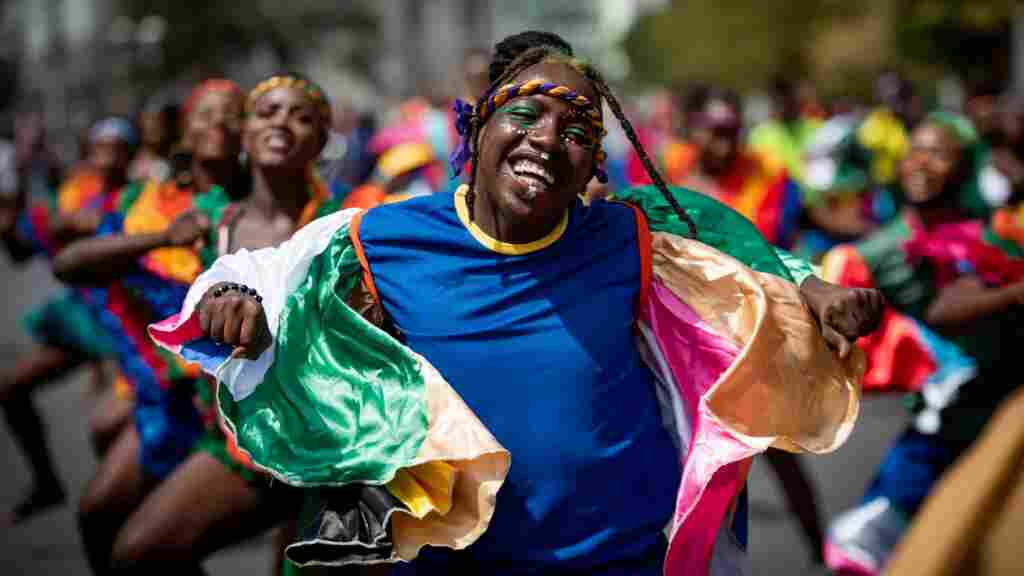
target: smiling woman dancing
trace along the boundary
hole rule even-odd
[[[856,409],[856,356],[841,359],[828,349],[783,263],[743,217],[691,192],[676,191],[691,204],[685,213],[651,167],[652,177],[666,196],[667,210],[651,204],[652,222],[636,207],[610,201],[583,205],[579,198],[591,177],[602,178],[603,99],[635,137],[600,75],[539,34],[527,33],[529,48],[492,65],[492,84],[474,105],[459,104],[459,128],[467,140],[451,160],[459,168],[471,157],[469,182],[453,195],[435,194],[365,211],[346,211],[314,222],[277,249],[225,256],[193,285],[181,314],[151,328],[154,339],[188,357],[201,358],[218,379],[218,410],[223,423],[256,465],[318,499],[288,555],[303,564],[414,560],[399,573],[519,573],[658,574],[663,563],[671,573],[735,573],[744,556],[728,533],[736,494],[742,489],[750,456],[772,445],[820,452],[835,448],[849,432]],[[824,324],[854,338],[876,318],[880,302],[873,291],[836,290],[819,282],[807,302]],[[382,519],[361,558],[351,550],[359,519]],[[761,273],[686,235],[742,253]]]
[[[99,284],[113,281],[136,289],[122,293],[131,303],[120,308],[134,318],[180,307],[186,285],[221,253],[278,244],[311,219],[335,210],[322,183],[312,177],[311,165],[324,144],[329,117],[325,97],[313,83],[292,77],[273,77],[249,94],[244,124],[242,94],[233,83],[221,80],[202,83],[186,108],[185,148],[192,153],[187,179],[147,188],[126,210],[115,234],[85,240],[68,247],[58,258],[57,272],[67,280]],[[90,484],[81,506],[83,538],[95,573],[138,573],[156,564],[177,566],[181,573],[199,573],[199,561],[212,551],[277,524],[289,512],[286,495],[266,503],[267,479],[250,470],[215,427],[203,434],[200,415],[195,408],[192,381],[171,376],[168,364],[151,352],[142,356],[159,364],[144,367],[146,386],[138,385],[137,429],[126,434]],[[240,145],[249,153],[252,185],[235,180]],[[227,187],[252,189],[247,200],[232,204]],[[124,322],[125,326],[145,326],[146,322]],[[205,387],[198,387],[201,401]]]

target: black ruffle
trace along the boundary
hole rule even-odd
[[[285,555],[288,560],[300,566],[339,566],[393,561],[393,542],[391,534],[390,517],[396,511],[408,511],[407,507],[383,486],[356,484],[337,488],[323,488],[316,490],[310,495],[315,501],[314,514],[306,516],[300,524],[297,539],[286,548]]]

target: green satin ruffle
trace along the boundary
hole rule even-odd
[[[346,305],[345,299],[362,274],[347,226],[337,231],[327,249],[315,258],[300,286],[290,294],[279,319],[274,362],[255,391],[237,403],[224,385],[219,388],[218,401],[222,417],[255,463],[289,484],[301,486],[337,485],[355,482],[382,484],[390,481],[397,469],[410,465],[425,438],[428,424],[424,381],[417,358],[392,337],[372,325]]]
[[[670,187],[670,191],[697,226],[697,240],[731,256],[754,270],[775,275],[799,284],[813,272],[809,264],[774,247],[760,234],[754,225],[741,214],[707,195],[682,187]],[[625,201],[639,206],[647,216],[650,229],[654,232],[664,232],[687,237],[690,229],[678,216],[671,206],[654,186],[632,187],[615,193],[615,199]]]

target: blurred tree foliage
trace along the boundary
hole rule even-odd
[[[1007,83],[1010,75],[1010,19],[1016,3],[1012,0],[910,0],[899,3],[895,22],[897,29],[897,50],[921,79],[929,79],[948,70],[954,72],[969,83],[986,82]]]
[[[148,16],[159,15],[167,24],[166,34],[160,49],[159,65],[134,71],[137,81],[151,85],[190,72],[206,75],[221,73],[230,60],[256,47],[269,48],[287,67],[293,64],[304,49],[314,49],[318,39],[325,34],[349,33],[355,38],[371,38],[376,26],[375,18],[367,0],[340,2],[317,0],[251,0],[247,2],[235,2],[200,0],[119,0],[119,12],[137,22]],[[365,51],[353,51],[346,63],[358,69],[368,69],[370,63],[364,58]]]
[[[821,22],[856,17],[871,4],[865,1],[792,0],[784,2],[693,0],[674,0],[666,10],[642,17],[626,39],[626,48],[631,60],[633,76],[643,81],[672,84],[693,79],[709,79],[723,82],[738,89],[748,89],[760,86],[774,73],[782,71],[801,73],[807,69],[809,43],[816,28]]]
[[[1015,4],[1014,0],[790,0],[785,2],[694,0],[673,0],[665,10],[643,16],[624,42],[631,61],[633,78],[642,82],[672,86],[692,80],[716,81],[740,90],[761,88],[774,73],[816,79],[824,92],[865,95],[870,94],[870,79],[884,67],[907,69],[915,79],[928,82],[952,71],[969,80],[975,75],[1004,76],[1008,73],[1009,47],[1009,18]]]

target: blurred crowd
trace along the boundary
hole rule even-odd
[[[848,286],[880,289],[889,303],[880,330],[859,342],[867,360],[864,391],[907,393],[912,425],[894,443],[860,503],[823,528],[814,489],[795,457],[772,452],[767,455],[803,528],[813,557],[838,573],[879,574],[889,562],[893,574],[1009,574],[998,567],[1014,562],[993,553],[996,569],[963,568],[1004,531],[995,515],[984,513],[1020,488],[1018,448],[975,443],[988,426],[1002,426],[1018,437],[1020,418],[992,418],[998,409],[1020,411],[1011,374],[1024,269],[1024,104],[993,82],[968,85],[962,110],[926,110],[921,89],[894,71],[877,77],[873,102],[855,106],[849,98],[822,102],[811,83],[779,76],[766,88],[772,105],[770,117],[750,126],[741,95],[714,82],[695,82],[679,90],[659,90],[623,104],[640,140],[668,184],[712,197],[749,219],[770,243],[812,263],[823,280]],[[0,140],[0,234],[13,261],[49,257],[69,290],[29,314],[27,324],[40,347],[11,367],[0,382],[4,415],[32,470],[34,484],[8,517],[12,526],[66,500],[38,412],[32,406],[32,389],[81,367],[89,369],[101,399],[91,419],[91,438],[106,467],[118,450],[133,454],[137,446],[121,446],[119,431],[138,414],[139,380],[178,369],[166,358],[148,358],[140,376],[111,366],[108,360],[118,347],[139,346],[145,330],[121,339],[99,337],[95,309],[116,311],[119,288],[97,288],[92,273],[122,279],[125,287],[160,292],[105,260],[104,245],[68,250],[77,240],[122,235],[137,238],[132,258],[149,258],[158,276],[192,279],[209,261],[175,251],[188,247],[219,254],[215,241],[231,242],[250,227],[276,234],[272,210],[260,221],[256,199],[243,210],[225,209],[276,185],[271,171],[259,172],[276,152],[275,144],[250,143],[254,99],[225,79],[202,83],[186,101],[151,103],[131,118],[99,118],[79,139],[77,158],[60,158],[51,150],[43,111],[24,108],[14,114],[9,137]],[[304,157],[293,161],[299,184],[312,191],[298,213],[311,217],[331,202],[343,208],[367,208],[432,194],[452,194],[467,176],[453,178],[450,162],[461,140],[452,101],[413,97],[392,110],[360,115],[330,103],[311,79],[287,77],[315,106],[328,108],[310,123],[325,122],[327,140],[313,150],[310,174]],[[122,521],[140,500],[114,494],[99,474],[80,505],[87,550],[99,550],[118,534],[116,552],[129,559],[157,536],[143,529],[161,512],[149,509],[133,539],[124,540]],[[607,182],[590,181],[585,202],[614,201],[620,191],[653,183],[620,124],[609,120],[605,141]],[[473,103],[488,87],[489,52],[474,51],[466,56],[458,97]],[[999,451],[986,465],[957,466],[971,447]],[[215,189],[224,196],[198,217],[191,193]],[[933,487],[962,481],[979,500],[966,510],[955,493]],[[921,572],[925,548],[949,541],[933,572]],[[157,460],[180,448],[166,444],[155,451],[149,477],[168,477]],[[150,482],[108,470],[110,486]],[[238,523],[260,515],[239,503]],[[181,433],[195,440],[209,421]],[[947,512],[964,521],[943,530]],[[253,473],[241,461],[231,466],[242,476]],[[130,314],[116,319],[130,333]],[[209,487],[212,475],[192,479]],[[161,407],[182,400],[159,397]],[[105,561],[90,555],[94,569]],[[223,232],[209,241],[209,229]]]

